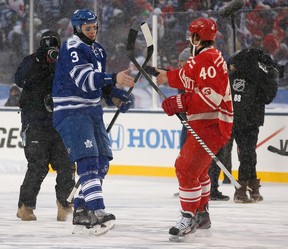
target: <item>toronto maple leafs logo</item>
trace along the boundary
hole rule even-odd
[[[92,148],[93,146],[92,141],[87,139],[84,143],[86,148]]]

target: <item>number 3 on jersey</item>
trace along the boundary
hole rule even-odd
[[[79,61],[79,59],[78,55],[76,51],[72,51],[74,52],[71,52],[72,62],[74,63]]]

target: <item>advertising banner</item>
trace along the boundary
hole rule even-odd
[[[175,176],[174,167],[174,162],[179,152],[179,144],[182,125],[176,116],[170,117],[160,111],[133,111],[119,115],[109,134],[114,158],[111,164],[110,173],[117,174],[151,175],[160,176]],[[260,132],[257,147],[257,171],[259,176],[268,181],[273,181],[288,182],[288,156],[282,153],[288,149],[288,129],[285,124],[288,124],[288,114],[284,113],[266,113],[264,126],[260,128]],[[0,110],[1,117],[0,126],[0,170],[7,170],[14,165],[12,170],[25,170],[26,166],[26,161],[21,140],[21,126],[20,115],[15,108],[7,109],[4,108]],[[232,156],[232,163],[233,175],[237,178],[238,163],[237,147],[234,141]],[[108,126],[114,115],[114,111],[107,111],[104,115],[105,124]],[[272,147],[272,152],[267,149]]]

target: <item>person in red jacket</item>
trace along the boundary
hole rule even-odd
[[[191,56],[183,68],[171,71],[167,71],[156,68],[155,70],[159,73],[157,77],[157,84],[163,84],[168,81],[169,86],[181,90],[185,90],[185,93],[179,94],[165,99],[162,104],[162,107],[167,114],[171,116],[177,113],[186,113],[188,123],[215,155],[220,148],[227,143],[230,137],[233,123],[233,111],[231,93],[227,68],[227,65],[221,54],[221,52],[213,47],[216,35],[218,29],[215,21],[208,18],[199,18],[192,21],[189,26],[191,49]],[[208,204],[210,192],[210,179],[208,173],[212,158],[188,130],[188,136],[175,162],[176,173],[179,185],[179,197],[182,210],[179,221],[169,230],[170,240],[177,240],[186,234],[195,232],[196,228],[201,229],[206,229],[211,227],[211,223],[208,210]]]

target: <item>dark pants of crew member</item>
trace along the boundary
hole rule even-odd
[[[57,172],[55,190],[57,199],[63,207],[67,207],[68,203],[66,200],[75,184],[75,164],[70,162],[66,149],[59,135],[53,127],[36,127],[30,126],[26,131],[26,145],[24,148],[25,155],[28,162],[26,174],[22,184],[20,188],[20,192],[18,205],[19,209],[23,204],[32,208],[36,208],[36,204],[37,196],[40,190],[41,185],[49,170],[49,163],[52,167]],[[23,127],[22,131],[24,131],[26,127]]]
[[[233,136],[231,136],[231,137],[227,144],[222,147],[218,152],[216,155],[216,156],[231,174],[232,165],[231,158],[231,154],[233,143]],[[218,189],[219,185],[218,182],[220,174],[221,169],[220,168],[216,163],[214,160],[212,162],[208,173],[210,177],[211,185],[211,191],[210,191],[212,195],[216,193]]]
[[[253,180],[257,179],[257,175],[256,170],[257,159],[256,148],[258,139],[259,131],[259,127],[250,127],[252,128],[240,129],[233,129],[234,138],[236,142],[238,149],[238,156],[240,163],[240,165],[238,171],[238,180],[240,181],[244,181]]]

